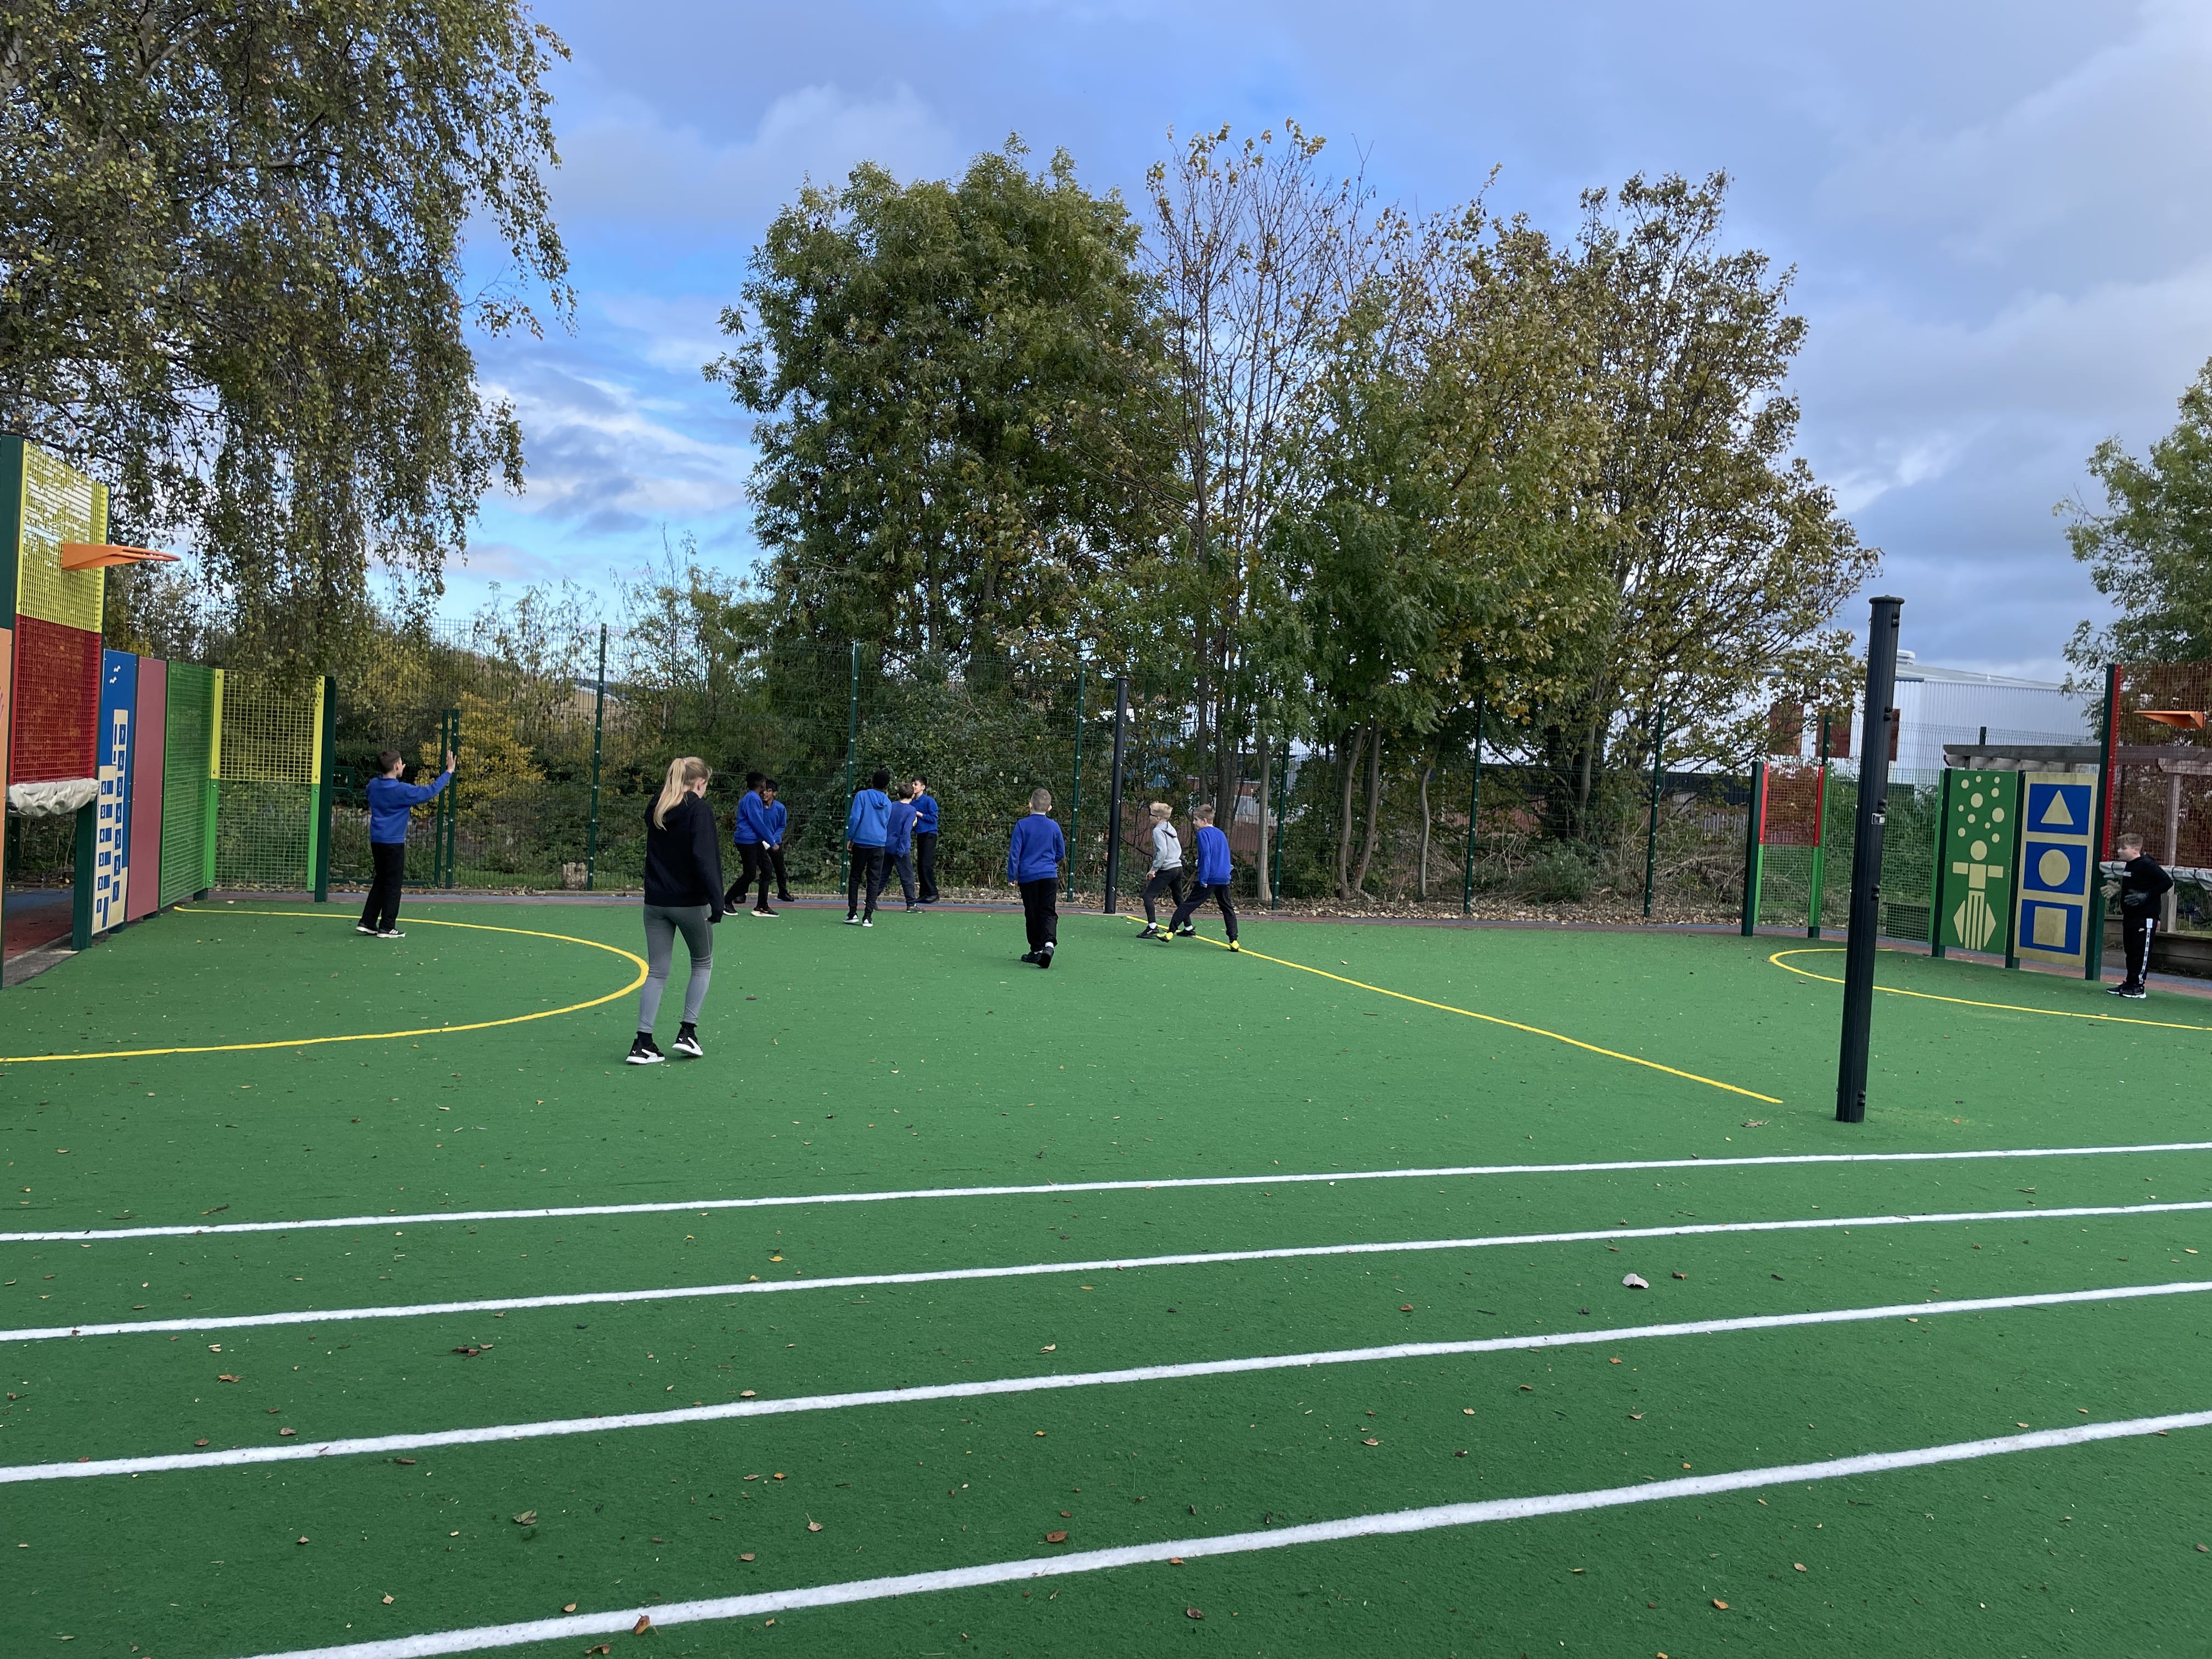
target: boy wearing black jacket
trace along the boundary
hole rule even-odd
[[[2115,849],[2125,866],[2116,884],[2106,890],[2120,905],[2125,973],[2123,981],[2107,994],[2132,1000],[2147,999],[2146,978],[2148,957],[2160,900],[2175,885],[2170,874],[2145,852],[2141,836],[2131,833],[2119,836]]]

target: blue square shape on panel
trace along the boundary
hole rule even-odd
[[[2086,837],[2092,832],[2093,785],[2038,783],[2030,784],[2024,828],[2027,833]]]
[[[2045,842],[2031,836],[2023,842],[2021,869],[2023,890],[2029,891],[2040,891],[2087,897],[2088,864],[2087,849],[2083,846]]]
[[[2079,956],[2081,948],[2082,927],[2085,912],[2081,906],[2023,900],[2021,909],[2019,949],[2023,951],[2048,951],[2068,957]]]

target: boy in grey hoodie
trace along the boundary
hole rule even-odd
[[[1147,921],[1139,939],[1166,938],[1166,933],[1157,922],[1156,900],[1164,890],[1171,894],[1174,903],[1180,908],[1184,896],[1182,872],[1182,854],[1179,838],[1171,821],[1170,807],[1164,802],[1153,802],[1149,808],[1152,821],[1151,836],[1153,856],[1142,896]]]

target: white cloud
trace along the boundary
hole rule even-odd
[[[855,98],[833,84],[817,84],[785,93],[770,102],[749,138],[720,142],[690,125],[668,125],[653,111],[635,106],[587,121],[562,137],[565,163],[556,182],[556,206],[563,219],[692,224],[705,229],[749,229],[792,198],[804,180],[837,183],[860,161],[875,161],[902,177],[951,171],[964,154],[947,125],[909,87],[901,84],[880,99]]]

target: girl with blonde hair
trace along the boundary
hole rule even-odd
[[[682,933],[691,963],[682,1022],[672,1048],[694,1059],[704,1054],[695,1030],[712,975],[712,927],[726,913],[716,822],[703,797],[712,772],[697,757],[679,757],[671,762],[663,787],[647,815],[643,912],[648,969],[641,994],[637,1033],[626,1059],[630,1065],[651,1065],[666,1059],[654,1041],[653,1030],[672,963],[674,937]]]

